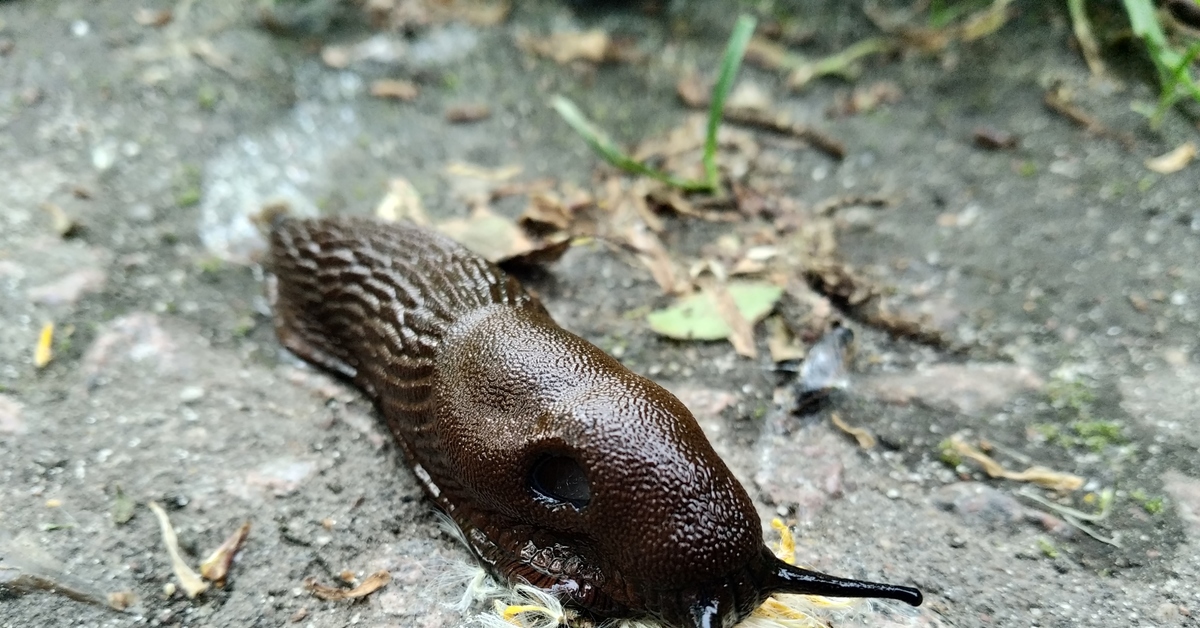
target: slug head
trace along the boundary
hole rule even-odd
[[[701,628],[732,626],[774,592],[807,592],[834,595],[899,597],[901,588],[844,580],[791,567],[776,559],[764,545],[760,521],[748,494],[717,455],[688,409],[664,388],[631,372],[595,347],[536,316],[527,317],[501,310],[471,321],[460,337],[450,339],[438,368],[439,430],[447,463],[438,475],[453,475],[443,484],[452,513],[481,557],[511,580],[523,580],[561,595],[598,617],[653,615],[673,625]]]

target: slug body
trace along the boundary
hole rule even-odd
[[[732,626],[774,592],[893,598],[919,605],[920,593],[910,588],[841,579],[784,565],[764,546],[760,521],[749,497],[712,448],[690,412],[667,390],[632,372],[588,342],[558,327],[538,301],[499,269],[442,235],[418,227],[359,219],[300,220],[283,217],[272,224],[269,287],[280,342],[299,356],[349,378],[372,398],[427,493],[456,521],[477,556],[500,576],[547,590],[598,618],[648,615],[687,628]]]

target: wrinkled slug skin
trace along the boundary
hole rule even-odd
[[[722,600],[731,620],[747,614],[764,599],[753,575],[765,559],[760,521],[747,494],[713,450],[690,412],[667,390],[629,370],[585,340],[560,328],[536,299],[498,268],[443,236],[416,226],[350,218],[303,220],[284,217],[272,224],[268,285],[280,342],[299,356],[349,378],[373,400],[428,494],[455,520],[480,558],[501,576],[551,590],[597,617],[651,615],[676,624],[686,623],[698,596]],[[530,485],[534,467],[548,458],[573,460],[586,478],[586,506],[548,499]]]

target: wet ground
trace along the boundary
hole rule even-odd
[[[597,179],[597,160],[546,104],[550,95],[565,92],[624,143],[664,133],[686,116],[674,87],[687,68],[714,68],[732,20],[732,3],[704,2],[651,17],[629,9],[580,14],[559,3],[523,2],[500,27],[454,25],[420,29],[397,58],[332,69],[318,55],[322,43],[359,43],[375,33],[351,20],[313,37],[272,35],[241,2],[144,3],[176,12],[165,26],[140,25],[129,2],[0,3],[0,546],[0,560],[96,592],[132,591],[138,602],[125,614],[44,592],[0,596],[0,626],[281,625],[459,626],[487,608],[453,611],[470,557],[448,536],[361,396],[283,353],[273,336],[256,266],[243,262],[249,225],[238,219],[269,200],[331,213],[370,213],[395,176],[408,178],[434,217],[466,216],[465,193],[446,165],[521,166],[520,181],[551,177],[587,188]],[[850,386],[803,415],[779,407],[777,388],[786,383],[765,358],[739,359],[727,343],[684,343],[658,338],[638,313],[668,302],[646,269],[614,247],[581,245],[529,281],[559,321],[665,385],[685,400],[767,517],[781,515],[798,527],[800,560],[826,572],[919,585],[928,603],[917,612],[881,604],[840,619],[838,625],[1105,626],[1200,624],[1200,183],[1195,164],[1175,174],[1153,174],[1142,162],[1197,136],[1195,123],[1174,112],[1156,134],[1129,103],[1154,99],[1148,68],[1128,60],[1123,91],[1093,83],[1072,44],[1065,9],[1027,1],[1000,34],[934,55],[907,54],[871,61],[854,85],[831,79],[790,94],[772,72],[750,67],[741,76],[769,92],[779,107],[839,138],[848,149],[841,162],[792,140],[762,138],[779,192],[809,207],[836,195],[882,195],[894,200],[888,208],[849,207],[834,214],[841,256],[891,289],[897,310],[925,316],[947,341],[940,347],[897,337],[848,315],[859,340]],[[227,585],[193,600],[163,590],[174,577],[153,515],[140,506],[124,524],[113,522],[119,494],[164,503],[193,564],[247,519],[254,526]],[[566,68],[518,49],[513,34],[602,27],[648,53],[641,62]],[[1019,471],[1035,464],[1083,478],[1083,488],[1061,495],[1026,482],[989,478],[949,445],[956,434]],[[803,51],[830,54],[875,31],[856,7],[806,2],[815,33]],[[381,568],[392,572],[391,584],[359,603],[318,602],[301,587],[308,576],[331,584],[346,570],[360,578]],[[732,226],[671,217],[663,241],[679,259],[692,259]],[[1043,93],[1056,81],[1071,89],[1078,104],[1130,141],[1088,133],[1043,105]],[[853,88],[891,82],[900,99],[865,114],[829,118],[830,105]],[[421,88],[413,103],[371,97],[367,85],[383,77],[411,79]],[[1015,150],[983,151],[971,139],[979,125],[1006,130],[1021,138]],[[448,105],[489,104],[492,116],[467,126],[445,122]],[[829,423],[833,412],[879,438],[867,451]],[[46,322],[55,323],[54,360],[39,370],[32,354]],[[78,223],[66,238],[55,231],[50,204]],[[1107,517],[1093,523],[1061,509],[1099,513],[1111,494]]]

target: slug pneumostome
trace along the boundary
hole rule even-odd
[[[373,400],[427,493],[456,522],[479,559],[502,578],[541,587],[597,618],[649,616],[683,628],[731,627],[774,592],[892,598],[918,606],[923,598],[915,588],[843,579],[790,566],[776,558],[764,544],[760,520],[747,493],[716,454],[687,407],[663,388],[631,371],[593,345],[559,327],[537,300],[498,268],[440,234],[413,226],[350,218],[303,220],[280,216],[272,222],[268,271],[277,333],[283,345],[303,358],[351,379]]]

